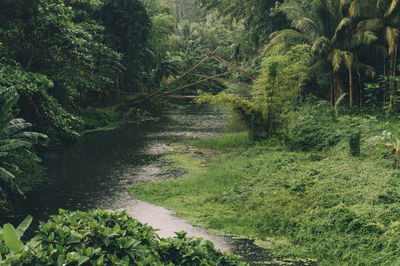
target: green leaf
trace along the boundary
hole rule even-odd
[[[26,245],[29,249],[33,249],[37,247],[41,242],[39,237],[37,236],[33,237]]]
[[[80,256],[78,260],[78,265],[82,265],[83,264],[89,260],[89,257],[85,256]]]
[[[33,219],[34,218],[30,215],[29,215],[23,220],[25,221],[21,222],[19,226],[18,226],[16,230],[18,238],[21,238],[24,233],[30,225]]]
[[[6,245],[12,252],[16,252],[20,251],[23,247],[23,243],[20,240],[15,229],[12,225],[8,223],[9,224],[5,224],[3,228],[3,237],[5,241]]]
[[[347,94],[348,93],[345,93],[341,94],[338,98],[335,103],[335,108],[336,108]]]
[[[8,182],[16,177],[13,174],[2,167],[0,167],[0,178],[6,181],[7,182]]]

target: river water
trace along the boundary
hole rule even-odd
[[[224,117],[222,112],[205,106],[188,105],[184,107],[169,111],[157,120],[147,121],[137,124],[127,124],[116,130],[88,133],[75,145],[54,148],[46,151],[42,156],[44,164],[47,168],[48,181],[27,195],[27,199],[19,203],[16,208],[14,217],[8,217],[4,220],[17,224],[29,214],[33,216],[36,223],[31,227],[36,228],[39,220],[47,220],[49,215],[56,214],[59,208],[71,210],[86,210],[99,208],[106,209],[126,209],[132,216],[140,221],[160,230],[158,234],[162,237],[174,236],[174,232],[185,230],[189,236],[201,237],[213,241],[216,247],[221,250],[240,255],[242,259],[251,264],[267,261],[270,257],[267,251],[254,245],[252,241],[243,239],[236,239],[226,236],[216,236],[208,234],[203,228],[190,225],[186,220],[176,217],[172,211],[135,199],[128,194],[127,189],[135,184],[176,177],[180,171],[167,172],[161,168],[166,162],[162,160],[161,155],[174,149],[168,144],[182,137],[202,138],[222,134]]]

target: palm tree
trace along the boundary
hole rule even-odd
[[[352,67],[358,63],[352,50],[361,43],[369,43],[375,40],[376,36],[364,31],[362,38],[357,38],[354,34],[354,20],[350,17],[346,16],[347,12],[346,3],[330,0],[307,0],[300,3],[297,1],[290,1],[281,6],[281,11],[286,15],[294,29],[286,29],[275,32],[270,35],[271,40],[267,48],[280,43],[292,44],[303,43],[308,43],[312,45],[312,52],[318,58],[317,63],[312,66],[312,69],[319,69],[326,65],[330,74],[330,97],[332,106],[338,96],[343,95],[343,79],[339,72],[340,70],[347,69],[349,82],[349,103],[353,106],[353,84]]]
[[[11,111],[18,98],[18,94],[14,88],[0,88],[0,193],[5,199],[10,191],[18,191],[21,195],[22,193],[17,184],[16,178],[17,174],[21,172],[19,165],[24,160],[30,160],[38,162],[41,159],[32,152],[32,146],[40,140],[48,138],[47,136],[40,133],[25,131],[25,130],[33,125],[20,118],[13,118]]]
[[[374,32],[375,35],[382,37],[377,40],[382,40],[375,45],[379,46],[386,46],[386,51],[383,55],[384,62],[383,65],[383,74],[391,77],[391,87],[394,87],[394,78],[396,75],[398,49],[400,37],[400,0],[355,0],[350,3],[349,15],[354,19],[359,21],[358,26],[359,32],[366,31]],[[392,102],[393,94],[393,88],[389,97],[390,104]],[[387,73],[386,67],[388,58],[389,62],[389,73]]]

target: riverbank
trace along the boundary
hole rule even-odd
[[[68,127],[69,132],[74,137],[68,141],[60,136],[57,136],[56,132],[52,131],[46,144],[42,146],[37,145],[35,148],[39,157],[51,150],[57,148],[71,146],[82,140],[85,135],[94,133],[107,131],[111,132],[120,128],[128,124],[139,124],[147,121],[159,119],[156,113],[151,113],[142,108],[133,108],[123,109],[119,104],[101,108],[90,107],[83,109],[74,109],[74,116],[81,121],[81,127],[76,128]],[[0,202],[0,216],[12,216],[15,205],[19,201],[24,200],[26,194],[27,194],[49,181],[46,175],[46,167],[31,160],[26,160],[20,166],[23,170],[15,181],[23,195],[16,191],[4,202]]]
[[[389,158],[390,151],[381,149],[385,123],[376,121],[369,124],[369,131],[365,131],[361,143],[361,156],[350,156],[347,137],[342,139],[333,147],[320,151],[301,152],[290,150],[286,144],[276,140],[254,143],[250,143],[244,133],[232,134],[209,139],[187,142],[165,158],[175,162],[175,167],[185,168],[187,172],[182,178],[136,185],[130,189],[131,194],[135,197],[175,211],[177,215],[189,219],[196,225],[203,225],[210,230],[220,233],[237,235],[257,239],[258,244],[270,250],[276,258],[313,258],[323,265],[395,265],[400,263],[397,250],[400,245],[400,175],[399,170],[393,168],[393,158]],[[203,154],[219,154],[211,160],[205,160]],[[189,149],[184,146],[196,146],[197,150]]]

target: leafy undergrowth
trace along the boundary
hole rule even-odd
[[[242,133],[228,134],[227,134],[211,138],[197,140],[196,142],[190,144],[196,147],[210,149],[210,148],[214,149],[229,150],[239,149],[243,149],[247,148],[251,146],[251,142],[249,140],[247,132],[240,132]]]
[[[362,125],[361,156],[351,156],[348,147],[348,139],[338,135],[337,144],[331,148],[307,152],[293,151],[291,145],[287,146],[279,141],[271,140],[254,144],[245,150],[242,143],[239,149],[221,155],[202,171],[189,170],[183,178],[137,185],[130,190],[135,197],[172,209],[179,215],[190,219],[195,223],[229,234],[240,235],[259,239],[259,243],[272,250],[278,258],[297,257],[318,259],[321,264],[352,265],[400,265],[398,250],[400,243],[400,171],[393,168],[393,159],[387,158],[390,151],[378,148],[383,146],[380,130],[385,127],[384,123],[373,121]],[[219,139],[202,140],[195,145],[199,147],[216,149],[220,148],[227,149],[226,144],[217,144],[218,140],[225,140],[219,136]],[[241,134],[228,139],[244,139],[245,135]],[[199,160],[194,157],[189,158],[185,158],[189,160]],[[180,160],[186,159],[175,155]]]
[[[186,237],[186,232],[179,232],[176,237],[164,239],[159,237],[154,229],[147,225],[144,225],[133,219],[124,211],[118,211],[114,212],[101,210],[86,212],[72,212],[60,210],[60,214],[52,217],[47,223],[41,223],[35,237],[24,246],[18,239],[21,230],[20,226],[15,230],[10,224],[6,224],[0,231],[0,265],[7,265],[245,265],[236,256],[221,252],[215,249],[212,242]]]

